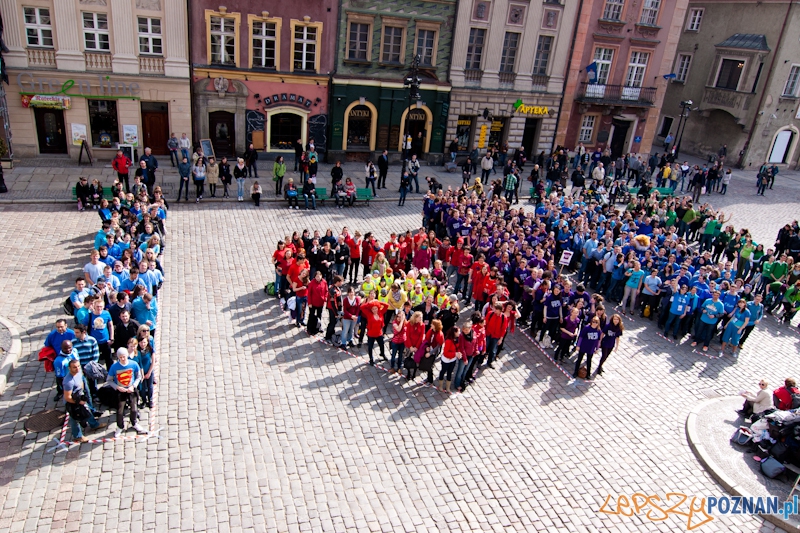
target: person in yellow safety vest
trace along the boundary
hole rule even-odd
[[[450,299],[446,293],[442,292],[436,294],[435,301],[437,307],[441,310],[447,309],[450,304]]]
[[[419,271],[419,275],[418,280],[422,282],[424,287],[426,284],[430,277],[428,269],[424,268],[423,269]]]
[[[371,274],[367,274],[361,286],[361,291],[365,297],[369,295],[369,293],[377,288],[377,284],[373,280]]]
[[[404,290],[405,290],[407,294],[413,291],[416,284],[416,276],[413,270],[408,273],[403,281]]]
[[[387,268],[383,278],[386,281],[387,287],[391,287],[395,280],[394,278],[393,271],[391,268]]]
[[[425,300],[425,295],[422,290],[422,286],[421,283],[417,283],[414,288],[413,292],[408,295],[409,300],[411,301],[412,307],[415,307],[421,303]]]
[[[382,288],[381,290],[380,288],[379,294],[377,299],[381,302],[386,303],[388,303],[388,291],[386,288]]]
[[[424,296],[435,296],[437,289],[435,281],[436,280],[428,279],[425,284],[423,291]]]

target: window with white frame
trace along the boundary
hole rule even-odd
[[[384,31],[382,57],[382,62],[387,63],[400,63],[402,55],[402,44],[405,28],[394,26],[384,26],[383,31]]]
[[[738,90],[739,83],[745,65],[745,61],[736,59],[723,59],[720,65],[715,86],[717,88],[732,90]]]
[[[210,37],[211,63],[233,65],[236,61],[236,19],[232,17],[228,17],[210,16]]]
[[[582,118],[580,127],[579,136],[579,142],[583,142],[587,143],[592,141],[596,118],[596,115],[584,115]]]
[[[547,75],[547,70],[553,42],[553,36],[547,36],[541,35],[538,40],[534,63],[533,72],[534,75]]]
[[[467,50],[466,69],[480,69],[485,39],[486,30],[481,28],[470,28],[469,41]]]
[[[162,42],[162,37],[161,20],[156,18],[142,17],[138,17],[139,47],[140,54],[157,55],[162,55],[163,51]]]
[[[678,57],[676,72],[676,81],[681,82],[686,82],[691,62],[692,56],[687,54],[679,54]]]
[[[433,66],[434,56],[434,45],[436,37],[436,33],[434,30],[426,29],[417,29],[417,35],[416,54],[420,56],[420,64],[424,66]]]
[[[656,25],[658,20],[658,16],[661,0],[644,0],[642,14],[640,20],[641,24]]]
[[[294,70],[316,71],[316,60],[317,52],[316,48],[317,42],[317,28],[314,26],[303,26],[299,25],[295,27],[294,36]]]
[[[690,10],[690,12],[687,27],[687,31],[699,31],[701,25],[702,19],[704,12],[704,8],[694,8]]]
[[[624,5],[624,0],[607,0],[604,9],[603,18],[609,20],[621,20],[621,16]]]
[[[49,8],[23,7],[27,45],[39,47],[53,48],[53,38],[51,21]]]
[[[369,59],[369,52],[368,48],[369,42],[369,37],[371,30],[371,25],[364,23],[351,22],[350,25],[348,41],[348,53],[347,58],[351,60],[366,61]]]
[[[275,22],[257,21],[253,21],[252,32],[253,58],[253,66],[263,68],[276,69],[277,37],[277,27]]]
[[[649,58],[649,53],[645,52],[634,51],[631,54],[627,73],[625,86],[630,87],[642,87],[643,82]]]
[[[598,47],[595,49],[594,60],[597,65],[597,84],[601,85],[605,85],[607,84],[613,60],[614,53],[614,49],[609,48]]]
[[[794,97],[798,96],[798,83],[800,76],[800,66],[795,65],[791,67],[790,73],[783,91],[783,96]]]
[[[102,13],[82,12],[85,49],[88,51],[110,51],[110,41],[107,14]]]
[[[514,72],[515,62],[519,41],[520,34],[516,32],[506,32],[504,38],[503,49],[501,57],[500,72],[504,72],[509,73]]]

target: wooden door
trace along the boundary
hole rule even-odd
[[[143,147],[150,147],[153,153],[159,155],[169,155],[169,151],[167,144],[169,137],[169,121],[167,112],[146,111],[142,111],[143,141]]]
[[[34,111],[39,148],[40,153],[53,154],[67,154],[67,142],[63,111],[50,109],[35,108]],[[92,142],[89,138],[88,142]]]
[[[221,159],[224,156],[230,158],[235,157],[235,114],[223,111],[216,111],[209,114],[209,133],[217,159]]]

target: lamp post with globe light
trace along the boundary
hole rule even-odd
[[[689,113],[691,112],[691,107],[693,104],[692,100],[680,101],[681,113],[678,128],[679,132],[678,141],[675,147],[675,157],[677,158],[680,153],[681,144],[683,133],[685,130],[686,122],[688,122]]]

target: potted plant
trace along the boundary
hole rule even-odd
[[[5,139],[0,138],[0,163],[4,169],[9,169],[13,168],[13,161],[9,153],[8,145]]]

